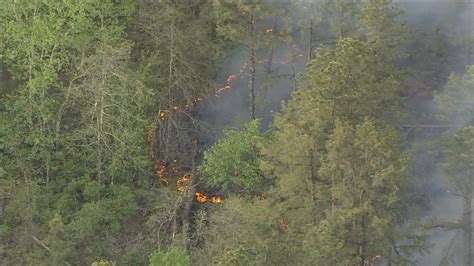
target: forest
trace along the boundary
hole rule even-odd
[[[473,221],[474,173],[474,4],[471,0],[422,1],[415,0],[0,0],[0,265],[172,265],[289,265],[346,266],[419,265],[423,266],[474,265]]]

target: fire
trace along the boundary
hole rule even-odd
[[[199,203],[204,203],[208,201],[208,197],[205,195],[199,192],[196,192],[195,194],[197,201],[201,202]]]
[[[191,174],[185,174],[184,176],[177,180],[176,184],[179,191],[186,191],[190,189],[189,184],[190,180],[191,182],[190,175]]]
[[[178,189],[176,190],[183,192],[188,190],[188,187],[186,186],[180,186],[176,188]]]
[[[174,179],[173,183],[175,183],[177,190],[182,192],[191,190],[189,184],[191,179],[189,174],[184,174],[181,178],[175,179],[173,178],[180,172],[179,168],[175,166],[171,167],[163,160],[157,160],[155,157],[153,144],[154,132],[155,128],[150,128],[147,133],[147,140],[151,147],[150,151],[151,157],[155,162],[155,170],[156,174],[165,185],[169,185],[172,178]],[[219,97],[223,92],[232,89],[231,82],[245,77],[246,71],[248,67],[248,63],[244,62],[237,73],[229,74],[225,79],[223,86],[215,88],[214,93],[214,97]],[[158,114],[159,119],[163,121],[167,119],[172,112],[176,112],[182,110],[190,110],[194,105],[204,101],[205,98],[201,96],[197,96],[191,103],[189,102],[168,107],[168,109],[160,110]],[[219,203],[223,202],[223,198],[218,196],[209,196],[197,191],[195,195],[197,201],[201,203],[209,202],[214,203]],[[283,61],[275,61],[276,64],[286,64],[290,62],[288,59]],[[256,60],[259,64],[267,62],[267,60]],[[266,32],[273,32],[273,28],[268,28]],[[246,7],[242,6],[239,10],[244,11]],[[177,160],[173,160],[173,165],[177,164]],[[303,56],[301,53],[299,57]]]
[[[210,202],[215,203],[219,203],[223,202],[223,198],[218,196],[216,196],[210,197],[199,192],[196,192],[195,194],[197,201],[199,201],[201,203]]]
[[[215,197],[211,197],[210,201],[213,203],[219,203],[223,202],[223,198],[218,196],[213,196]]]
[[[172,180],[175,185],[177,190],[183,192],[190,190],[191,176],[189,173],[185,173],[177,166],[178,160],[172,160],[172,167],[169,167],[168,163],[163,160],[155,158],[154,145],[153,141],[155,132],[155,128],[151,127],[147,133],[147,140],[150,146],[150,156],[155,163],[155,173],[165,185],[169,185]],[[158,118],[163,121],[167,119],[172,112],[185,111],[189,110],[199,103],[204,101],[206,99],[202,96],[198,96],[194,99],[183,103],[174,104],[165,109],[159,111]],[[226,77],[222,86],[214,88],[214,96],[218,97],[223,93],[232,88],[232,82],[246,76],[248,65],[246,61],[240,68],[237,73],[231,73]],[[290,37],[277,34],[275,36],[281,41],[285,43],[297,56],[294,56],[300,59],[304,57],[302,49],[293,42]],[[224,199],[218,196],[212,196],[206,195],[200,192],[195,192],[196,200],[201,203],[211,202],[212,203],[221,203]],[[288,229],[289,225],[287,221],[283,220],[279,220],[278,222],[283,228]],[[244,15],[248,10],[245,5],[239,6],[239,12]],[[283,60],[281,61],[274,61],[271,63],[280,64],[287,64],[291,62],[290,60]],[[268,62],[268,60],[257,60],[258,65]],[[266,33],[273,33],[273,28],[264,29]],[[177,179],[176,178],[180,173],[184,175]],[[375,256],[375,260],[381,256]],[[264,200],[263,196],[259,199]]]
[[[147,132],[147,140],[149,144],[152,144],[153,140],[154,132],[153,132],[154,130],[152,126]]]
[[[221,87],[216,88],[214,91],[214,95],[215,97],[219,97],[222,93],[232,88],[230,82],[241,78],[244,76],[246,68],[247,68],[247,63],[244,63],[240,68],[238,74],[229,74],[225,80],[224,85]]]
[[[150,154],[155,163],[155,173],[165,185],[169,185],[173,176],[175,177],[180,172],[179,168],[175,166],[168,168],[168,164],[163,160],[157,160],[155,157],[153,140],[155,132],[155,130],[152,126],[147,133],[147,140],[150,146]],[[245,77],[246,71],[248,67],[248,63],[244,62],[237,73],[228,75],[225,79],[223,86],[215,88],[214,93],[214,97],[219,97],[223,92],[232,89],[231,82]],[[198,96],[190,102],[175,105],[159,111],[158,118],[163,121],[167,119],[172,112],[176,112],[182,110],[190,110],[194,105],[204,101],[205,97]],[[189,184],[191,179],[189,174],[184,174],[183,176],[175,181],[177,190],[184,192],[190,190]],[[223,202],[223,198],[218,196],[209,196],[197,191],[195,194],[197,201],[204,203],[206,202],[219,203]],[[283,40],[293,49],[298,50],[298,48],[288,40]],[[283,61],[275,61],[274,64],[288,64],[291,60],[285,60]],[[238,9],[244,14],[247,8],[243,5]],[[259,64],[267,62],[267,60],[256,60]],[[268,33],[273,32],[272,27],[265,30]],[[173,164],[177,164],[177,160],[173,160]],[[303,57],[302,52],[297,57]]]
[[[231,74],[231,76],[230,74],[226,80],[226,82],[230,82],[230,81],[238,79],[236,78],[238,77],[234,74]]]
[[[155,136],[155,130],[152,126],[147,132],[147,140],[150,146],[150,156],[154,162],[155,173],[165,185],[169,185],[173,177],[173,183],[176,185],[176,190],[183,192],[191,190],[190,182],[191,183],[191,173],[186,173],[178,179],[174,179],[174,177],[182,171],[181,167],[177,166],[178,160],[174,159],[170,165],[164,160],[155,158],[154,145],[153,140]],[[197,191],[195,194],[197,200],[202,203],[209,202],[215,203],[219,203],[223,202],[223,198],[216,196],[211,197],[203,194]],[[162,110],[158,113],[161,120],[165,120],[171,111],[166,110]],[[200,97],[195,100],[195,102],[201,101],[204,99]],[[234,77],[229,77],[229,81],[235,79]],[[197,140],[193,140],[192,142],[197,145]],[[187,109],[190,105],[185,105]],[[177,107],[171,109],[177,110]]]
[[[161,120],[165,120],[169,114],[171,112],[168,110],[160,110],[159,113],[159,117]],[[177,109],[178,108],[174,109],[177,110]]]

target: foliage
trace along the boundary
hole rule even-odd
[[[324,49],[317,52],[315,59],[311,61],[303,85],[306,91],[301,92],[302,96],[295,96],[305,98],[310,97],[326,110],[323,115],[331,115],[333,121],[338,118],[347,121],[362,121],[365,116],[388,118],[396,108],[399,103],[398,84],[397,76],[385,71],[388,63],[380,60],[373,49],[367,44],[360,41],[348,38],[340,41],[334,50]]]
[[[184,266],[191,265],[191,261],[189,256],[185,253],[187,252],[181,248],[177,247],[172,248],[166,252],[158,251],[153,252],[150,256],[149,263],[150,266],[159,266],[163,265],[170,266]]]
[[[2,125],[0,134],[1,158],[4,163],[2,181],[13,180],[15,185],[9,188],[4,199],[6,205],[1,234],[5,245],[1,255],[11,264],[40,264],[46,262],[57,264],[73,263],[88,264],[100,257],[121,261],[122,257],[117,255],[128,247],[118,243],[118,239],[133,237],[141,239],[139,234],[129,236],[127,230],[138,227],[130,222],[131,217],[141,217],[138,202],[143,187],[153,186],[153,175],[145,135],[151,120],[146,111],[150,105],[151,91],[143,85],[129,66],[132,45],[126,38],[125,28],[136,10],[134,2],[93,1],[60,3],[52,1],[40,1],[23,4],[9,1],[2,9],[2,26],[8,33],[1,36],[3,48],[0,57],[8,66],[19,84],[8,98],[1,98],[7,108],[0,117]],[[25,216],[16,216],[14,208],[25,210]],[[78,252],[78,247],[87,247]],[[166,208],[173,208],[173,202]]]
[[[362,8],[360,22],[366,33],[367,42],[376,50],[381,60],[393,61],[401,56],[399,48],[406,38],[405,32],[405,23],[399,22],[399,18],[403,11],[390,0],[369,0],[367,4]]]
[[[233,265],[240,265],[287,264],[293,262],[295,257],[285,256],[291,248],[291,242],[284,242],[284,235],[281,234],[284,228],[272,209],[269,201],[265,199],[241,199],[233,197],[226,199],[224,203],[209,217],[209,225],[203,233],[204,248],[194,250],[193,257],[204,264]]]
[[[393,229],[397,223],[400,198],[400,192],[404,190],[406,179],[406,158],[399,152],[400,138],[394,129],[384,125],[378,126],[369,119],[365,119],[363,123],[354,127],[346,123],[338,122],[327,144],[328,153],[324,158],[318,172],[322,179],[331,184],[329,198],[333,207],[326,218],[321,222],[323,227],[318,230],[321,234],[316,237],[327,246],[331,243],[331,238],[337,237],[332,249],[336,250],[339,245],[344,246],[344,252],[348,252],[346,259],[340,252],[338,258],[342,260],[338,264],[351,260],[361,262],[369,259],[377,254],[390,254],[392,249]],[[327,242],[324,238],[328,233],[330,237]],[[327,253],[331,257],[336,254]]]
[[[464,74],[463,76],[453,73],[450,75],[449,80],[443,92],[436,95],[435,101],[438,105],[438,108],[441,114],[441,118],[457,123],[470,123],[473,117],[472,115],[474,110],[472,103],[474,100],[474,66],[470,66]]]
[[[474,150],[474,134],[474,127],[469,125],[464,127],[458,132],[455,135],[447,144],[446,151],[447,155],[446,162],[443,166],[454,188],[464,195],[470,194],[470,190],[474,189],[472,186],[472,178],[471,173],[473,164],[471,155]]]
[[[431,177],[440,160],[451,187],[449,193],[463,198],[463,215],[453,226],[463,231],[466,264],[471,264],[471,219],[474,128],[472,124],[474,67],[469,67],[472,51],[468,29],[452,28],[457,22],[466,24],[469,13],[453,16],[466,8],[467,1],[452,4],[446,12],[452,18],[417,30],[415,36],[407,36],[399,5],[390,0],[346,1],[342,0],[300,1],[284,4],[273,1],[214,0],[178,1],[167,0],[39,1],[2,0],[0,7],[0,188],[0,264],[17,265],[373,265],[380,259],[399,265],[411,264],[412,254],[426,247],[425,235],[420,230],[415,210],[419,203],[429,206]],[[213,147],[206,147],[206,136],[216,125],[207,125],[212,94],[218,96],[231,87],[238,89],[247,82],[250,122],[240,129],[227,129]],[[442,123],[430,114],[433,92],[441,116],[456,128],[456,134],[444,144],[442,154],[436,141],[415,142],[411,129],[406,131],[410,138],[403,138],[405,111],[410,109],[413,120]],[[269,88],[284,89],[291,82],[294,91],[265,133],[266,119],[255,120],[256,93],[271,100]],[[226,73],[229,63],[223,54],[247,54],[238,73]],[[220,199],[218,204],[198,202],[203,199]],[[407,77],[402,69],[411,68],[414,74]],[[225,84],[213,84],[225,74]],[[273,79],[285,81],[277,86]],[[409,37],[409,46],[402,46]]]
[[[260,132],[260,120],[253,120],[246,125],[241,131],[234,129],[225,131],[223,137],[209,150],[204,153],[204,163],[201,167],[202,176],[201,178],[207,185],[221,189],[227,193],[238,193],[251,194],[260,192],[264,189],[266,181],[259,167],[261,156],[256,144],[261,140],[263,136]]]

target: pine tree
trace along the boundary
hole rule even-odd
[[[442,117],[452,123],[455,123],[455,127],[460,129],[449,141],[445,146],[445,150],[446,156],[443,168],[454,191],[451,193],[462,198],[463,206],[463,212],[458,222],[450,221],[449,229],[458,229],[462,230],[463,245],[462,260],[465,265],[471,265],[473,260],[472,249],[472,200],[474,196],[474,192],[472,170],[472,155],[474,147],[472,140],[474,132],[471,100],[473,96],[474,88],[474,67],[470,67],[462,76],[452,73],[443,93],[436,95],[435,99]]]
[[[327,153],[322,160],[319,175],[330,184],[330,192],[331,208],[325,219],[321,221],[322,227],[318,227],[317,231],[321,232],[320,243],[325,243],[324,237],[332,232],[336,233],[339,240],[332,249],[336,250],[338,245],[342,245],[344,250],[339,250],[339,256],[333,255],[344,261],[354,261],[361,265],[367,264],[378,255],[390,257],[395,254],[392,249],[392,242],[395,238],[393,229],[397,224],[397,217],[400,199],[400,192],[404,189],[406,181],[406,158],[400,151],[401,138],[394,129],[386,125],[377,125],[369,119],[365,119],[363,123],[354,127],[347,123],[337,122],[333,133],[327,143]],[[341,257],[341,252],[350,256],[347,258]]]
[[[474,153],[474,126],[466,126],[457,133],[447,145],[446,150],[446,161],[443,167],[454,190],[453,194],[462,197],[463,207],[462,217],[459,218],[458,226],[462,231],[463,244],[462,259],[464,265],[472,265],[473,260],[472,229],[472,202],[474,194],[474,183],[472,154]]]

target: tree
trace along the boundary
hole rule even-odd
[[[150,256],[150,260],[149,265],[152,266],[159,266],[163,265],[172,266],[184,266],[191,265],[191,261],[186,252],[184,249],[178,247],[174,247],[169,250],[170,251],[164,252],[156,251],[151,254]]]
[[[185,242],[189,242],[191,226],[191,207],[195,198],[195,188],[199,181],[196,169],[203,132],[209,129],[204,127],[197,111],[197,105],[214,92],[212,84],[214,60],[218,57],[221,47],[215,35],[214,22],[209,14],[213,11],[211,3],[207,1],[146,1],[140,1],[138,16],[135,22],[139,31],[134,37],[137,44],[135,52],[139,60],[136,66],[147,87],[154,88],[159,110],[150,112],[156,117],[151,126],[151,155],[157,169],[165,170],[166,174],[158,174],[163,181],[169,183],[185,176],[190,178],[189,184],[190,190],[185,193],[185,199],[177,207],[178,217],[173,223],[173,238],[180,230],[183,234]],[[182,227],[178,226],[181,221]]]
[[[203,246],[193,251],[193,258],[201,264],[238,265],[286,265],[293,264],[298,261],[298,257],[294,256],[298,248],[284,232],[286,230],[283,221],[279,220],[270,200],[266,199],[256,199],[229,197],[208,216],[209,225],[203,230]]]
[[[360,1],[356,0],[348,1],[340,0],[335,1],[327,1],[325,4],[325,9],[330,12],[327,13],[332,33],[336,42],[343,39],[343,38],[350,37],[356,34],[358,25],[357,16],[360,11]]]
[[[387,62],[393,62],[394,59],[400,58],[401,54],[399,50],[400,46],[406,38],[403,33],[405,28],[404,23],[398,22],[398,17],[404,12],[395,5],[392,4],[392,0],[369,0],[364,6],[361,13],[360,23],[365,32],[367,41],[373,48],[376,52],[380,60]]]
[[[397,251],[393,249],[392,244],[396,236],[393,235],[394,229],[399,222],[398,217],[400,198],[400,192],[404,189],[406,182],[406,170],[407,160],[400,150],[401,138],[394,129],[386,125],[377,125],[370,119],[365,119],[363,123],[354,127],[348,123],[337,122],[333,133],[327,142],[327,152],[322,161],[318,172],[322,179],[329,183],[331,207],[327,217],[321,222],[322,226],[317,228],[321,235],[321,243],[325,243],[324,236],[336,237],[338,240],[332,250],[337,250],[337,245],[343,245],[343,250],[338,251],[341,263],[345,261],[355,261],[360,265],[364,265],[379,254],[389,257],[394,256]],[[343,258],[346,251],[349,258]],[[329,239],[327,243],[331,243]]]
[[[464,265],[472,265],[473,260],[472,229],[472,202],[474,194],[474,187],[473,164],[472,155],[474,151],[474,126],[466,126],[459,131],[451,140],[447,145],[446,150],[446,161],[443,166],[443,168],[452,186],[455,190],[454,195],[460,196],[462,198],[463,206],[463,211],[461,216],[457,225],[462,231],[463,244],[462,259]]]
[[[472,122],[474,107],[471,102],[474,100],[474,67],[470,66],[462,76],[452,72],[443,92],[436,95],[435,98],[435,102],[437,103],[441,118],[461,125]]]
[[[260,120],[256,119],[249,123],[240,131],[233,129],[225,131],[223,137],[209,150],[204,153],[204,162],[201,168],[202,175],[201,179],[207,185],[221,190],[226,193],[253,194],[264,191],[266,181],[259,167],[260,160],[261,156],[257,146],[258,143],[263,137],[260,131]]]
[[[262,150],[264,157],[262,164],[263,169],[267,176],[276,177],[280,183],[280,193],[287,199],[288,209],[288,217],[299,217],[298,222],[314,223],[321,215],[322,210],[330,206],[323,206],[328,202],[320,202],[318,207],[314,201],[322,200],[313,193],[319,190],[324,192],[329,184],[319,176],[318,170],[321,165],[321,160],[326,151],[326,145],[327,137],[333,130],[337,121],[358,124],[364,121],[365,117],[374,117],[381,120],[389,116],[385,111],[394,110],[398,99],[396,78],[389,76],[382,80],[378,80],[378,63],[369,47],[362,42],[351,39],[345,39],[340,42],[334,51],[321,49],[309,66],[308,73],[303,80],[303,89],[293,94],[293,99],[284,106],[283,112],[275,117],[274,131],[268,145],[264,146]],[[310,208],[305,212],[309,215],[292,214],[294,208],[290,206],[299,206],[299,208]],[[300,197],[294,197],[290,195],[300,195]],[[302,204],[301,198],[305,199]]]
[[[382,36],[373,29],[369,29],[368,43],[348,38],[340,40],[335,49],[319,49],[309,65],[307,74],[302,78],[301,89],[293,94],[293,98],[284,106],[282,114],[276,115],[272,139],[262,149],[263,158],[262,167],[265,174],[276,179],[277,186],[273,195],[280,217],[288,223],[291,229],[301,232],[295,236],[301,248],[311,255],[306,262],[337,265],[354,263],[364,265],[380,255],[399,262],[404,261],[409,255],[404,253],[398,243],[402,237],[396,228],[403,221],[398,214],[401,208],[400,199],[407,179],[399,178],[405,176],[406,160],[400,149],[401,139],[393,128],[387,125],[387,121],[392,122],[399,117],[399,76],[393,63],[395,56],[392,50],[385,50],[375,44],[390,41],[388,37]],[[411,243],[411,251],[418,249],[417,243],[404,239]],[[384,4],[375,9],[382,13]],[[395,22],[388,19],[386,26]],[[368,236],[369,230],[374,236]],[[370,2],[364,7],[369,8]]]
[[[324,49],[319,50],[314,60],[310,62],[303,87],[308,89],[295,99],[310,97],[321,104],[329,113],[323,114],[330,116],[332,125],[337,118],[346,121],[362,121],[366,115],[383,119],[395,115],[400,98],[398,94],[398,83],[397,76],[386,70],[391,63],[380,61],[373,48],[367,44],[360,41],[348,38],[340,41],[334,50]]]
[[[452,73],[443,93],[438,94],[435,99],[438,104],[439,110],[444,119],[456,123],[459,130],[449,141],[445,146],[445,150],[446,156],[443,168],[453,189],[455,190],[452,194],[462,198],[463,206],[463,211],[459,221],[454,223],[451,227],[453,229],[460,229],[463,233],[463,248],[462,260],[465,265],[471,265],[473,261],[472,248],[472,200],[474,196],[474,192],[472,170],[472,161],[471,156],[474,150],[473,136],[474,132],[471,100],[473,96],[474,86],[474,67],[471,66],[463,76]]]
[[[1,180],[16,184],[7,191],[5,215],[2,219],[2,239],[6,245],[2,255],[9,264],[40,264],[46,261],[55,264],[75,263],[88,264],[100,257],[121,261],[127,260],[129,244],[122,239],[142,239],[138,231],[152,231],[138,223],[149,219],[144,213],[155,219],[159,217],[151,209],[157,207],[147,203],[156,200],[151,197],[143,200],[144,188],[157,191],[154,179],[145,136],[151,120],[147,113],[150,108],[152,92],[138,79],[138,75],[129,67],[132,45],[127,38],[125,29],[134,13],[135,5],[133,1],[69,2],[40,1],[22,4],[9,1],[2,8],[2,27],[8,33],[1,36],[2,49],[0,56],[19,84],[3,101],[7,109],[1,115],[0,142],[3,166]],[[176,199],[162,192],[161,200],[173,209]],[[18,209],[25,210],[25,215],[19,217],[15,213]],[[138,209],[138,201],[146,204],[145,209]],[[151,248],[136,247],[145,249],[147,254]]]

